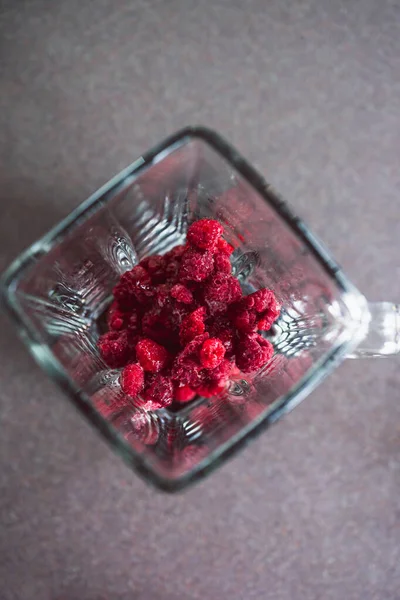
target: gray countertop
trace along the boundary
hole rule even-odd
[[[400,4],[395,0],[283,0],[148,1],[116,0],[0,0],[0,269],[110,177],[167,134],[188,123],[201,123],[219,130],[241,150],[284,195],[325,242],[359,288],[372,299],[400,300]],[[271,600],[392,600],[400,598],[400,360],[347,361],[294,412],[203,483],[175,497],[157,493],[129,471],[77,413],[29,357],[8,320],[1,315],[0,358],[1,433],[0,438],[0,599],[5,600]]]

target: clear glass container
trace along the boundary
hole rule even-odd
[[[215,132],[199,127],[191,127],[177,133],[143,156],[105,185],[51,231],[18,257],[2,277],[1,285],[3,300],[27,346],[40,365],[62,388],[73,403],[103,435],[130,466],[158,487],[170,491],[178,490],[208,473],[253,437],[294,407],[346,357],[387,355],[400,352],[400,315],[398,305],[387,303],[370,305],[345,276],[329,254],[271,187],[237,152]],[[101,317],[111,300],[112,289],[123,272],[131,268],[146,255],[163,253],[184,241],[189,223],[205,217],[218,219],[225,227],[225,238],[237,247],[232,257],[233,270],[248,293],[264,286],[273,289],[283,308],[279,319],[269,335],[275,349],[273,359],[252,378],[235,377],[222,397],[207,399],[199,397],[178,411],[166,409],[145,412],[133,403],[123,404],[118,370],[110,370],[100,357],[96,344],[101,325]]]

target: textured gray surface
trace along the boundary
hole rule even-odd
[[[0,269],[114,173],[168,133],[185,124],[201,122],[219,130],[262,170],[327,244],[358,286],[372,299],[400,299],[398,240],[400,236],[400,4],[392,0],[284,0],[147,1],[0,0],[0,70],[1,182]],[[400,599],[400,454],[399,360],[346,363],[292,414],[200,486],[172,498],[154,492],[126,469],[33,363],[5,318],[0,317],[1,478],[0,594],[1,600],[194,600],[202,598],[279,600]]]

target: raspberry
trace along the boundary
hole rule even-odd
[[[158,308],[164,308],[170,301],[170,295],[171,289],[169,285],[165,284],[160,284],[155,287],[154,298],[154,302]]]
[[[223,383],[217,382],[211,382],[206,384],[202,385],[197,389],[197,393],[205,398],[208,398],[216,396],[222,393],[225,389],[227,383],[221,382]]]
[[[126,314],[120,310],[117,302],[113,301],[108,310],[107,315],[107,325],[110,330],[119,330],[123,329],[125,324],[126,318]]]
[[[175,400],[180,403],[185,403],[190,401],[196,396],[196,392],[193,389],[186,385],[182,385],[184,386],[177,387],[175,388],[174,397]]]
[[[206,333],[197,336],[192,340],[186,344],[185,348],[178,354],[176,358],[176,362],[182,364],[188,359],[194,360],[199,362],[199,352],[201,347],[205,340],[209,339],[209,335],[206,331]]]
[[[253,305],[257,313],[262,313],[270,307],[271,303],[275,301],[275,297],[272,291],[264,288],[253,293],[248,296],[248,300],[252,300],[254,304]]]
[[[206,310],[204,307],[200,307],[182,319],[182,323],[180,329],[180,337],[182,345],[185,345],[192,340],[197,336],[205,332],[205,325],[204,321]]]
[[[219,339],[215,338],[210,338],[204,342],[201,348],[200,353],[200,361],[203,367],[207,369],[215,369],[222,361],[224,357],[226,351],[224,345]]]
[[[165,270],[166,266],[166,261],[164,256],[158,255],[152,255],[145,258],[140,262],[140,266],[144,268],[149,274],[151,278],[151,282],[154,284],[164,283],[166,278]]]
[[[232,319],[232,323],[239,332],[249,333],[255,331],[257,327],[257,317],[255,311],[251,310],[242,310],[234,315]]]
[[[134,350],[130,346],[128,342],[127,331],[112,331],[102,335],[98,341],[98,348],[103,359],[110,368],[117,368],[125,366],[127,364],[134,354]]]
[[[231,273],[230,256],[234,248],[222,238],[223,226],[211,219],[204,219],[191,225],[187,235],[188,244],[177,246],[165,254],[146,257],[130,271],[123,274],[114,289],[114,300],[107,314],[108,333],[99,338],[98,347],[101,355],[111,368],[124,368],[120,376],[121,392],[125,398],[135,398],[135,405],[139,404],[146,411],[158,409],[171,403],[174,396],[177,402],[189,402],[197,393],[210,397],[221,393],[234,373],[255,371],[268,362],[273,352],[271,344],[257,333],[257,329],[269,329],[279,315],[280,307],[272,291],[264,289],[243,297],[239,282]]]
[[[212,277],[206,285],[204,292],[204,298],[211,309],[214,303],[218,303],[228,305],[240,299],[242,294],[239,281],[231,275],[223,273],[219,273]]]
[[[263,338],[261,344],[260,341],[261,336],[242,336],[237,344],[235,356],[236,356],[236,364],[241,371],[245,373],[256,371],[266,364],[272,356],[273,352],[272,344]]]
[[[135,363],[131,363],[125,367],[120,376],[120,381],[121,387],[124,393],[132,397],[138,396],[136,395],[141,392],[144,386],[144,373],[143,368],[139,365]]]
[[[145,408],[147,403],[148,403],[159,408],[165,407],[171,404],[173,400],[173,385],[171,379],[163,375],[157,374],[152,382],[147,386],[143,395],[145,402],[146,400]]]
[[[213,382],[226,383],[229,379],[230,375],[231,375],[234,368],[234,363],[224,358],[219,365],[215,368],[207,372],[207,377],[208,381]]]
[[[171,262],[171,260],[179,260],[187,248],[187,246],[185,245],[177,245],[165,254],[164,257],[166,261]]]
[[[209,219],[202,219],[195,222],[188,228],[187,237],[188,243],[202,250],[208,250],[213,251],[217,243],[223,232],[223,226],[217,221]]]
[[[173,365],[171,377],[176,381],[177,381],[181,384],[189,386],[195,388],[201,384],[203,380],[203,374],[200,366],[193,360],[188,359],[183,362],[175,361],[174,365]]]
[[[179,272],[179,279],[182,281],[193,281],[200,282],[206,279],[211,273],[213,271],[214,265],[213,255],[209,251],[201,252],[191,248],[186,250],[182,257]]]
[[[179,302],[186,304],[191,304],[193,301],[193,295],[191,291],[185,286],[181,284],[177,284],[172,287],[171,292],[171,296]]]
[[[136,352],[138,360],[144,370],[153,373],[159,372],[161,370],[165,367],[168,361],[168,353],[164,347],[158,344],[151,339],[145,338],[136,345]]]
[[[147,303],[151,297],[153,292],[150,286],[151,281],[147,272],[139,265],[122,275],[119,282],[113,289],[114,298],[118,301],[119,306],[126,311],[130,310],[139,303]]]
[[[228,255],[222,252],[217,252],[214,256],[214,270],[217,272],[226,273],[230,274],[232,269],[232,266]]]

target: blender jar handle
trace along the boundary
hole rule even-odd
[[[385,357],[393,355],[400,354],[400,305],[387,302],[380,302],[376,303],[368,303],[369,319],[366,335],[359,345],[347,358]]]

